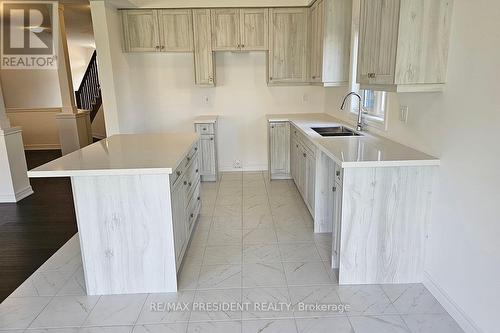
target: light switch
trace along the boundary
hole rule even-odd
[[[203,96],[202,100],[203,104],[208,105],[210,104],[210,97],[208,95],[204,95],[206,96]]]

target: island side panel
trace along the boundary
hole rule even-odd
[[[346,168],[344,174],[341,237],[339,284],[418,283],[423,281],[425,246],[431,206],[433,180],[436,167],[420,167]]]
[[[177,283],[170,194],[169,176],[165,174],[152,175],[81,176],[71,177],[81,247],[87,292],[90,295],[126,294],[132,293],[177,292]]]

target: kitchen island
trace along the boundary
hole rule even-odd
[[[423,281],[425,247],[431,204],[434,175],[440,160],[434,157],[379,136],[366,132],[358,133],[349,125],[326,114],[278,114],[267,116],[269,132],[269,167],[271,179],[293,179],[313,218],[315,233],[332,233],[332,268],[338,269],[339,284],[415,283]],[[343,126],[360,135],[335,137],[324,137],[313,129]]]
[[[43,177],[70,177],[79,233],[87,294],[96,295],[164,292],[177,292],[177,273],[201,206],[200,193],[200,180],[198,166],[198,149],[199,135],[195,133],[170,133],[166,134],[140,134],[114,135],[27,172],[30,178]]]

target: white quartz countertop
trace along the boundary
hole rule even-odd
[[[125,134],[115,135],[71,153],[29,171],[28,176],[32,178],[41,177],[57,177],[103,175],[159,174],[163,173],[171,174],[197,141],[200,135],[194,133],[159,133],[157,134]]]
[[[212,123],[216,123],[218,118],[218,115],[202,115],[195,118],[194,121],[195,124],[203,124]]]
[[[433,166],[441,164],[439,159],[414,149],[382,137],[369,133],[363,132],[363,136],[343,137],[323,137],[310,128],[315,127],[322,127],[343,126],[354,129],[351,125],[345,123],[329,115],[322,113],[314,114],[271,114],[266,116],[269,122],[274,122],[287,121],[292,123],[317,146],[317,148],[327,155],[343,168],[358,167],[424,166]]]

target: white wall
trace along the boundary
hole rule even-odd
[[[221,114],[219,125],[219,163],[222,170],[232,169],[234,160],[239,159],[246,170],[267,169],[267,138],[265,114],[272,113],[323,112],[324,89],[320,87],[268,87],[266,81],[266,52],[238,53],[217,53],[216,61],[217,88],[199,88],[194,86],[193,54],[139,54],[125,53],[121,52],[119,16],[116,10],[107,8],[112,60],[118,107],[119,129],[123,133],[173,131],[193,131],[193,117],[203,114]],[[208,104],[204,102],[206,96],[209,100]],[[307,102],[302,102],[305,94]]]
[[[441,157],[442,161],[434,204],[427,254],[426,272],[430,280],[427,284],[438,297],[448,297],[448,305],[455,304],[466,319],[460,323],[472,331],[475,327],[482,332],[498,332],[500,325],[498,314],[500,310],[500,223],[498,206],[500,202],[500,152],[498,134],[500,130],[500,108],[498,102],[500,67],[500,2],[493,0],[455,0],[447,85],[444,93],[390,94],[388,131],[382,134],[395,140]],[[346,119],[346,113],[335,111],[344,91],[339,89],[327,89],[325,109],[334,115]],[[410,110],[408,124],[401,123],[398,118],[399,105],[408,105]]]

